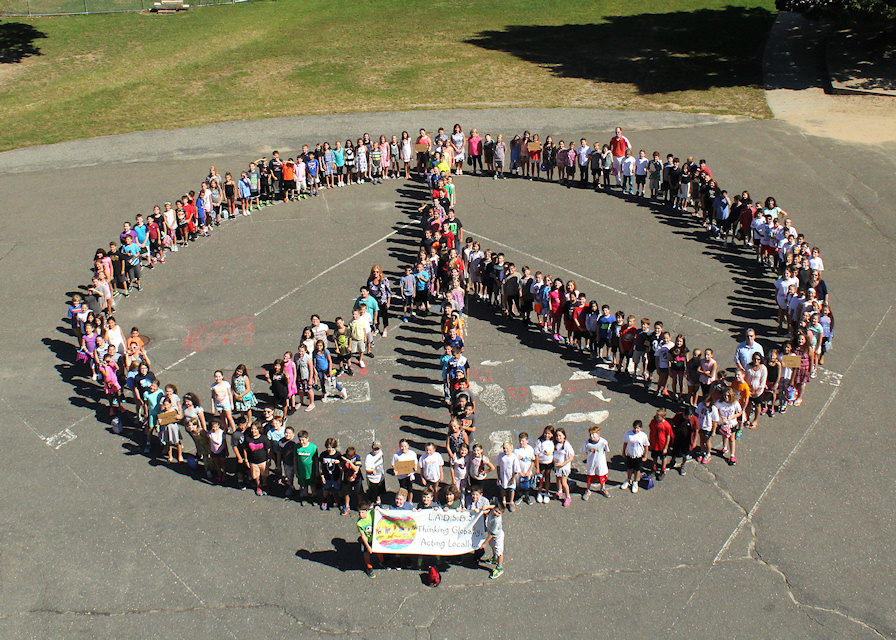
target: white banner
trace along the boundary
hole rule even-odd
[[[458,555],[476,550],[486,538],[484,516],[482,512],[476,513],[466,510],[452,510],[428,509],[417,511],[390,509],[374,509],[372,550],[379,553],[428,555]]]

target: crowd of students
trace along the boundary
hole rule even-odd
[[[133,425],[142,429],[144,452],[184,463],[182,428],[193,440],[196,454],[188,459],[213,481],[251,487],[259,495],[280,486],[284,496],[348,514],[353,505],[359,508],[366,567],[370,575],[370,507],[384,503],[386,467],[413,460],[413,473],[397,473],[396,508],[469,508],[489,510],[490,539],[496,562],[492,578],[503,573],[502,511],[533,503],[571,505],[570,475],[577,451],[562,428],[546,427],[533,443],[521,432],[516,446],[507,441],[493,462],[476,441],[476,400],[471,391],[465,350],[467,305],[480,304],[612,369],[622,385],[641,383],[669,405],[656,411],[645,433],[637,420],[621,443],[627,474],[620,487],[637,493],[644,461],[651,456],[650,475],[660,481],[671,466],[684,476],[689,458],[708,465],[713,456],[712,438],[721,437],[716,453],[736,465],[736,441],[765,414],[770,418],[803,400],[805,388],[831,346],[834,326],[819,248],[808,244],[772,196],[755,205],[747,190],[729,199],[705,161],[636,152],[619,128],[607,144],[543,140],[526,132],[505,143],[502,135],[465,134],[457,124],[451,134],[420,132],[413,142],[407,132],[374,142],[367,133],[355,143],[321,143],[283,161],[278,152],[250,163],[237,182],[228,171],[222,179],[213,166],[199,188],[124,225],[118,239],[94,254],[92,283],[72,299],[67,313],[78,342],[77,359],[104,389],[114,430],[121,432],[126,402],[133,402]],[[415,263],[406,265],[395,286],[379,266],[374,264],[346,321],[339,317],[330,325],[313,314],[298,347],[264,368],[272,399],[261,411],[244,363],[228,377],[216,370],[207,413],[195,392],[180,396],[175,384],[163,385],[152,371],[145,340],[136,326],[126,339],[114,316],[117,301],[141,289],[142,269],[153,269],[230,218],[276,203],[317,195],[321,190],[390,179],[411,179],[412,171],[432,195],[420,205],[421,242]],[[734,354],[732,371],[728,376],[710,348],[689,350],[685,335],[672,336],[662,325],[591,301],[573,282],[516,264],[469,237],[456,213],[457,192],[453,177],[465,170],[475,175],[556,181],[566,186],[620,192],[628,198],[651,200],[692,217],[707,230],[706,240],[753,252],[761,268],[774,272],[779,326],[788,338],[767,354],[751,328]],[[431,315],[441,306],[441,381],[449,416],[443,456],[435,442],[426,445],[420,457],[404,439],[388,460],[377,441],[363,459],[358,449],[327,437],[319,449],[306,431],[286,424],[299,405],[314,411],[317,400],[348,397],[339,379],[365,367],[377,339],[386,338],[393,313],[404,322]],[[595,487],[606,498],[609,444],[595,425],[579,450],[584,468],[581,496],[587,501]],[[497,509],[491,509],[482,496],[494,482]]]

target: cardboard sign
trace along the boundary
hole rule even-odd
[[[801,365],[801,355],[782,355],[781,360],[783,366],[789,368],[799,368]]]
[[[394,473],[397,475],[404,475],[411,474],[416,472],[417,467],[416,463],[412,459],[407,461],[396,461],[393,466]]]
[[[158,419],[159,424],[163,426],[173,423],[178,421],[178,415],[177,411],[170,411],[159,414]]]
[[[428,144],[415,143],[415,151],[418,153],[424,153],[429,151],[430,147]]]
[[[541,150],[542,146],[539,142],[528,142],[527,147],[529,152],[536,152]]]

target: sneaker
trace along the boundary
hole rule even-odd
[[[590,489],[585,491],[582,497],[582,501],[587,501],[591,496],[592,492]]]
[[[732,467],[733,466],[737,464],[737,460],[735,456],[733,454],[729,459],[729,463]]]
[[[375,572],[370,568],[364,569],[367,576],[367,577],[372,579],[376,577],[376,576]]]
[[[663,480],[665,476],[665,472],[663,471],[661,471],[655,476],[656,480],[657,481],[661,481]]]
[[[507,510],[512,513],[513,512],[515,511],[515,503],[512,502],[507,505]]]
[[[362,359],[359,364],[359,367],[362,369],[367,369],[366,364]]]
[[[160,257],[159,261],[163,264],[166,262],[164,255]]]
[[[325,511],[329,509],[328,504],[327,502],[322,502],[320,505],[320,509]]]
[[[500,566],[496,566],[492,571],[490,577],[490,579],[496,579],[500,577],[500,576],[504,574],[504,569]]]
[[[711,458],[712,457],[708,455],[701,458],[700,461],[703,465],[709,464]]]
[[[544,502],[544,498],[542,493],[538,493],[536,497],[536,502],[538,503],[542,503]]]
[[[623,490],[629,489],[632,486],[630,482],[627,480],[621,486],[620,484],[620,489]]]
[[[262,491],[260,488],[256,488],[255,492],[258,497],[262,496]]]
[[[563,500],[562,505],[565,507],[569,507],[571,504],[571,500],[570,496],[567,495]]]
[[[531,495],[527,495],[525,496],[524,496],[523,500],[527,505],[531,505],[533,501],[533,497],[532,499]]]
[[[633,483],[631,487],[632,494],[633,493],[637,493],[639,489],[638,484],[639,483]]]
[[[314,410],[315,406],[313,403],[311,404],[310,404],[305,408],[305,412],[309,412],[313,410]]]
[[[722,447],[721,452],[723,455],[727,453],[728,453],[728,449],[726,445],[725,447]]]
[[[347,390],[344,388],[343,388],[340,394],[343,400],[346,400],[347,398]]]
[[[684,465],[683,465],[678,468],[678,469],[680,476],[682,476],[686,475],[686,471]]]

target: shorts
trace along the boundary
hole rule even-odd
[[[531,475],[526,477],[519,477],[519,489],[523,490],[527,490],[531,489],[532,483],[532,479]]]
[[[351,353],[358,354],[362,353],[365,348],[365,341],[356,340],[352,339],[350,343],[350,349]]]
[[[640,457],[635,458],[626,456],[626,469],[630,471],[636,471],[641,469],[642,463],[642,458]]]
[[[555,474],[558,478],[561,477],[568,477],[571,472],[571,464],[567,464],[555,470]]]
[[[553,470],[554,466],[553,461],[548,463],[539,463],[540,472],[544,475],[548,474]]]
[[[732,428],[733,425],[728,425],[723,423],[719,423],[718,428],[718,434],[726,438],[730,437],[733,433]]]
[[[323,483],[323,491],[328,492],[339,492],[341,488],[341,482],[337,480],[330,480]]]
[[[358,495],[361,490],[361,485],[354,483],[343,483],[340,491],[340,495],[344,497],[347,496]]]
[[[228,411],[232,411],[232,404],[228,401],[220,404],[216,402],[213,405],[214,410],[219,412]]]
[[[504,160],[499,160],[495,159],[494,164],[496,169],[500,170],[504,168]]]
[[[641,185],[641,186],[645,185],[646,181],[646,174],[644,175],[636,175],[635,177],[635,181],[637,185]]]
[[[310,382],[306,379],[297,379],[296,383],[298,391],[302,392],[306,392],[310,390]]]
[[[428,291],[425,289],[421,290],[417,290],[415,294],[415,299],[414,297],[415,302],[422,304],[428,302]]]
[[[399,487],[404,489],[410,492],[413,490],[413,480],[411,476],[402,478],[398,478]]]
[[[595,483],[601,484],[605,484],[607,480],[607,475],[606,474],[602,475],[586,475],[586,482],[589,486]]]
[[[777,248],[772,245],[761,244],[761,254],[764,255],[775,256],[777,252]]]
[[[540,315],[542,314],[542,306],[541,304],[536,302],[537,303],[534,303],[533,307],[535,314]]]
[[[495,556],[502,556],[504,553],[504,532],[502,531],[494,534],[490,542],[490,546]]]
[[[412,295],[403,295],[403,301],[405,306],[412,306],[414,303],[415,297]]]
[[[267,463],[266,462],[258,464],[249,463],[250,478],[257,479],[267,472]]]
[[[283,189],[288,191],[291,190],[295,190],[296,188],[296,181],[294,180],[287,180],[289,181],[284,181],[283,185]]]
[[[250,193],[250,198],[258,198],[259,196],[259,191],[255,190],[251,190]]]

